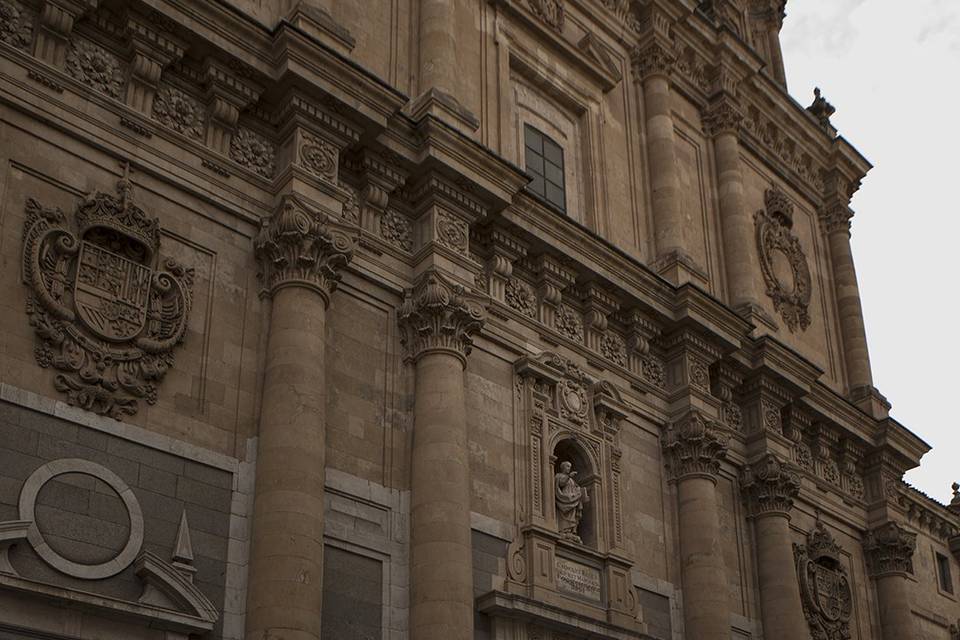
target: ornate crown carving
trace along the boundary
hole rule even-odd
[[[156,254],[159,247],[159,220],[149,216],[132,201],[132,185],[128,177],[129,169],[126,165],[123,176],[117,183],[115,196],[98,190],[86,196],[75,212],[75,217],[80,237],[85,237],[90,232],[102,230],[116,234],[122,238],[129,238],[143,247],[146,253],[144,262],[148,262]]]
[[[787,228],[792,228],[793,221],[794,205],[785,193],[775,184],[771,189],[766,189],[764,201],[766,210],[769,215],[780,220]]]

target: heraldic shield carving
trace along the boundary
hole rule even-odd
[[[850,640],[849,622],[852,610],[852,593],[847,572],[840,561],[841,548],[819,521],[815,528],[808,536],[807,545],[793,545],[804,610],[813,640]]]
[[[137,413],[139,398],[155,404],[158,384],[173,363],[173,350],[184,338],[191,301],[193,272],[170,259],[157,256],[160,243],[159,222],[134,203],[127,166],[114,195],[97,191],[85,197],[74,210],[72,226],[63,211],[42,206],[34,199],[27,200],[23,242],[23,280],[31,291],[26,309],[36,333],[35,356],[39,366],[56,368],[55,387],[66,395],[70,404],[116,418]]]

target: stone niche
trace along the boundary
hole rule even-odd
[[[570,637],[611,638],[645,637],[638,597],[630,575],[631,562],[623,551],[620,426],[628,411],[615,387],[606,382],[595,382],[575,364],[561,356],[547,352],[536,357],[524,357],[516,363],[518,403],[516,436],[524,445],[525,454],[517,463],[517,531],[508,551],[508,575],[503,592],[492,592],[480,598],[477,606],[502,626],[514,627],[523,619],[528,631],[543,628],[556,630]]]

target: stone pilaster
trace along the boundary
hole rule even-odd
[[[662,443],[668,477],[676,485],[678,505],[678,525],[680,545],[685,633],[691,638],[702,640],[730,640],[730,627],[728,592],[723,554],[718,542],[720,535],[718,504],[716,486],[720,463],[726,454],[729,436],[725,430],[696,411],[691,411],[667,430]]]
[[[910,590],[907,583],[909,575],[913,573],[912,557],[916,546],[916,535],[907,531],[895,522],[889,521],[869,531],[864,537],[863,548],[869,574],[875,584],[881,624],[881,632],[883,640],[899,640],[916,637],[916,626],[911,609]]]
[[[584,311],[585,343],[588,348],[598,353],[602,352],[601,344],[605,336],[609,323],[609,316],[619,309],[619,304],[609,292],[596,283],[589,283],[584,286],[582,300]]]
[[[464,384],[464,370],[474,335],[482,329],[484,314],[480,301],[435,271],[427,271],[408,294],[398,313],[402,341],[415,368],[414,432],[411,464],[410,585],[410,637],[425,640],[470,640],[473,636],[473,593],[470,515],[470,484]]]
[[[521,305],[515,300],[508,300],[508,291],[513,273],[513,266],[515,262],[525,257],[528,249],[527,244],[521,241],[501,228],[491,227],[484,230],[478,234],[478,243],[482,248],[487,258],[485,272],[483,276],[489,294],[491,298],[514,308],[523,313],[537,314],[536,305],[531,299],[528,312],[526,304]]]
[[[206,84],[206,96],[208,116],[206,130],[206,145],[215,151],[224,155],[229,155],[231,142],[240,112],[249,105],[256,102],[260,95],[262,88],[248,79],[241,76],[224,64],[209,57],[204,64],[204,73]]]
[[[351,260],[355,239],[317,212],[311,211],[294,197],[286,197],[273,217],[263,222],[254,246],[264,293],[272,299],[263,382],[249,572],[246,631],[247,639],[264,640],[282,635],[291,640],[320,639],[320,614],[322,603],[325,459],[325,315],[341,269]]]
[[[646,9],[640,29],[640,42],[631,53],[631,61],[635,80],[641,89],[644,108],[646,143],[654,229],[654,267],[662,275],[676,284],[694,280],[704,283],[703,269],[689,256],[686,230],[690,227],[684,219],[678,173],[676,167],[676,146],[671,95],[671,77],[676,58],[669,32],[671,18],[660,4],[652,1]]]
[[[789,523],[793,501],[799,492],[800,478],[796,470],[773,454],[769,453],[743,468],[741,484],[749,518],[753,521],[762,620],[765,637],[787,640],[808,640],[809,634],[796,573]]]

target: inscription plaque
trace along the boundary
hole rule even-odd
[[[555,561],[557,585],[561,591],[575,594],[582,597],[597,601],[601,601],[601,582],[599,570],[561,557],[556,557]]]

